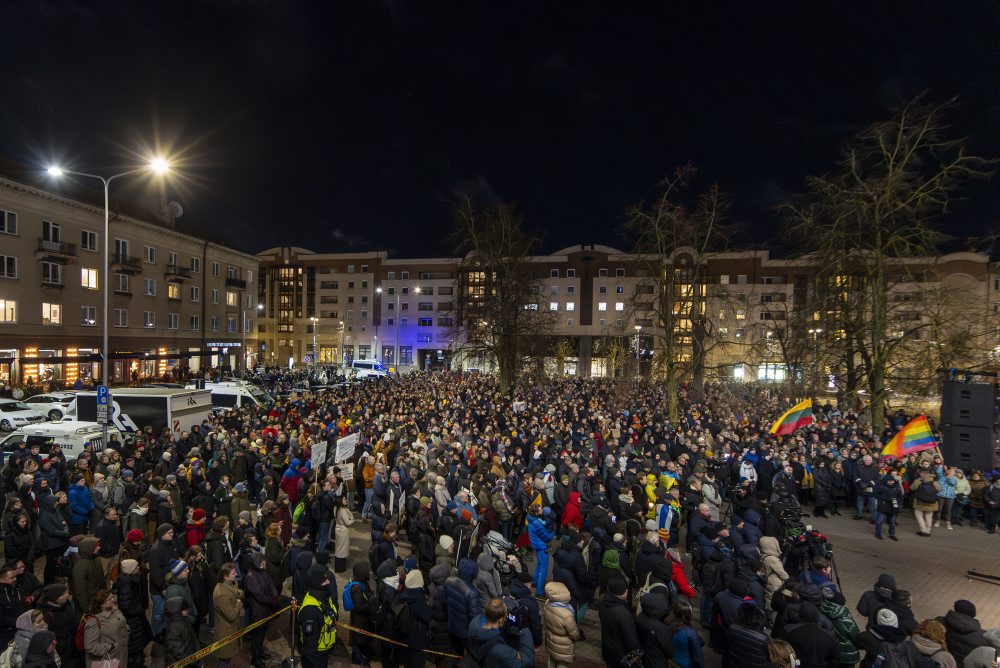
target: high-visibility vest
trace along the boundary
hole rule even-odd
[[[333,649],[336,639],[336,623],[337,611],[331,600],[330,605],[330,611],[324,615],[318,643],[318,651],[323,652]],[[322,611],[323,607],[319,600],[307,592],[300,606],[300,610],[313,606],[317,607]]]

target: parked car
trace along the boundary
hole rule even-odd
[[[29,407],[43,414],[50,420],[56,421],[61,420],[66,413],[68,407],[75,397],[75,393],[65,392],[51,392],[49,393],[36,395],[24,400]]]
[[[46,417],[38,411],[33,409],[23,402],[12,400],[0,400],[0,431],[8,432],[20,427],[31,424],[45,421]]]

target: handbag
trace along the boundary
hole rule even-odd
[[[102,659],[90,662],[89,668],[119,668],[119,659],[110,657],[109,653],[105,653]]]

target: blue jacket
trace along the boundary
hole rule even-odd
[[[91,512],[94,507],[90,489],[84,485],[72,484],[68,491],[68,501],[72,512],[73,522],[78,525],[82,524],[89,519]]]
[[[458,566],[458,575],[447,578],[444,586],[444,590],[448,613],[448,629],[453,636],[464,641],[468,636],[470,622],[482,615],[482,606],[479,593],[474,582],[479,570],[476,562],[470,559],[462,559]]]
[[[534,649],[531,635],[528,629],[521,629],[519,633],[519,650],[516,650],[505,642],[501,635],[501,630],[497,628],[485,628],[485,616],[480,615],[471,621],[468,630],[468,645],[466,653],[470,655],[479,665],[500,668],[531,668],[534,664]]]
[[[545,550],[554,537],[554,531],[550,529],[545,519],[541,516],[529,515],[528,520],[528,531],[531,547],[536,550]]]
[[[943,471],[943,467],[939,466],[937,468],[937,479],[941,487],[938,496],[945,499],[952,499],[956,497],[957,478],[953,476],[946,476]]]
[[[763,535],[760,525],[762,519],[760,515],[756,510],[749,509],[743,512],[744,526],[742,533],[746,543],[757,545],[760,539]]]

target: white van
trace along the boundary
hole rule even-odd
[[[235,408],[272,403],[274,399],[259,386],[245,381],[235,380],[233,381],[205,382],[204,389],[210,390],[213,409],[219,411]],[[196,384],[190,383],[185,388],[196,389]]]
[[[383,377],[387,377],[389,373],[388,369],[378,362],[373,360],[353,360],[351,366],[352,370],[356,378]]]
[[[82,453],[86,444],[90,443],[94,452],[102,451],[105,447],[103,439],[103,426],[95,422],[88,422],[66,419],[59,422],[48,422],[22,427],[0,440],[0,463],[24,442],[26,450],[36,444],[40,446],[40,455],[48,455],[52,443],[58,443],[67,459],[74,459]],[[113,426],[108,426],[109,439],[116,434],[119,441],[123,441],[121,432]]]

